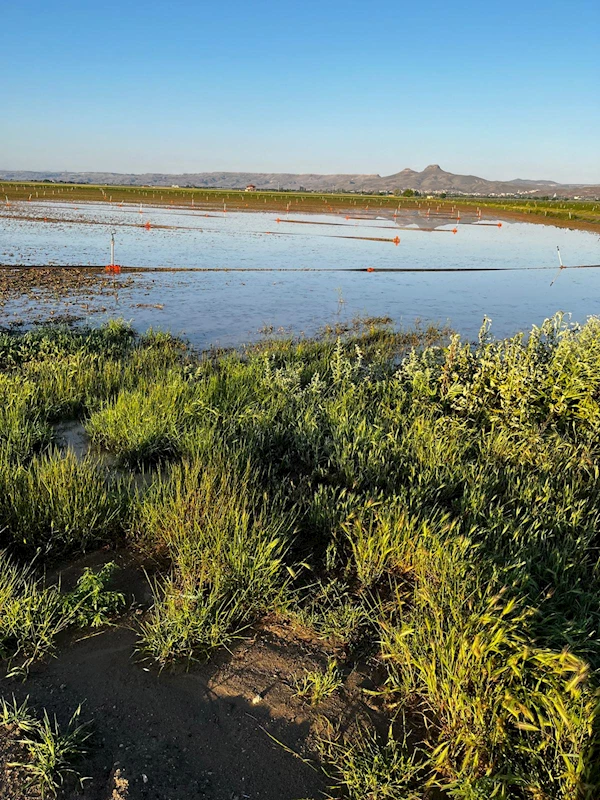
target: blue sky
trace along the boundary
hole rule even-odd
[[[232,171],[353,172],[388,174],[437,162],[446,170],[499,179],[522,177],[600,183],[600,2],[596,0],[533,0],[517,2],[353,2],[300,0],[296,3],[255,0],[220,2],[97,2],[40,2],[0,0],[2,74],[0,80],[0,169],[96,170],[126,172]]]

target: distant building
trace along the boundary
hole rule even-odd
[[[247,192],[252,192],[256,191],[256,186],[253,184],[248,184],[245,190]]]

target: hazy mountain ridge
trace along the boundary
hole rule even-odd
[[[541,195],[590,198],[600,196],[600,185],[562,184],[548,180],[515,179],[510,181],[498,181],[488,180],[472,175],[460,175],[442,170],[438,165],[430,165],[420,172],[407,168],[397,173],[387,176],[363,174],[318,174],[223,172],[183,173],[177,174],[151,173],[73,172],[0,170],[0,180],[23,181],[41,181],[45,180],[89,184],[173,186],[171,185],[231,189],[243,189],[249,184],[254,184],[257,189],[271,190],[276,189],[320,191],[336,190],[362,192],[391,192],[412,189],[425,194],[446,193],[478,195],[482,196],[519,194],[532,196]]]

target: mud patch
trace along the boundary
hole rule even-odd
[[[84,458],[90,450],[90,439],[82,423],[76,420],[71,420],[58,423],[54,426],[54,441],[59,448],[64,451],[71,449],[78,459]]]
[[[0,266],[0,309],[3,313],[3,325],[7,327],[40,324],[76,324],[95,314],[104,314],[121,301],[126,301],[132,289],[144,288],[149,281],[144,275],[115,276],[106,274],[103,268],[50,266],[38,267]]]
[[[356,675],[349,676],[344,688],[315,708],[296,697],[295,678],[326,663],[326,657],[317,643],[302,639],[284,625],[268,624],[247,633],[230,651],[219,651],[209,663],[160,671],[138,654],[137,621],[153,601],[149,576],[157,565],[142,563],[132,551],[105,548],[57,566],[47,575],[48,582],[59,582],[64,591],[72,589],[86,566],[96,570],[110,560],[119,566],[110,587],[126,595],[128,615],[114,626],[101,630],[79,631],[59,637],[57,658],[34,667],[25,683],[0,679],[0,695],[28,701],[38,716],[44,708],[64,726],[75,708],[83,702],[82,720],[93,720],[94,733],[86,760],[79,766],[83,775],[91,777],[77,793],[69,789],[64,796],[68,800],[174,800],[301,800],[322,798],[327,782],[315,758],[312,744],[326,717],[342,730],[351,730],[358,719],[368,717],[378,725],[378,711],[367,705]],[[38,795],[24,793],[17,773],[10,794],[0,795],[1,800],[38,800]]]
[[[128,800],[189,800],[194,797],[215,800],[295,800],[318,797],[325,786],[319,770],[292,754],[305,755],[311,722],[282,681],[283,663],[271,662],[267,656],[272,646],[260,634],[251,646],[248,642],[239,658],[252,660],[242,674],[237,674],[236,660],[224,653],[210,664],[177,674],[160,673],[135,659],[136,635],[129,627],[109,628],[100,635],[75,641],[47,666],[38,668],[24,685],[14,686],[2,680],[0,691],[5,695],[14,691],[18,698],[29,694],[33,705],[55,711],[60,722],[65,720],[73,706],[84,700],[85,719],[94,718],[96,731],[90,756],[82,768],[94,780],[86,785],[82,796],[88,800],[106,800],[114,795],[116,769],[127,779]],[[251,700],[259,691],[263,697],[258,705]],[[26,795],[16,794],[10,800],[29,800]]]

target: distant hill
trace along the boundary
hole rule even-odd
[[[156,173],[130,174],[99,172],[0,171],[0,180],[21,181],[49,181],[87,184],[172,186],[235,189],[243,189],[249,184],[254,184],[258,190],[285,190],[379,192],[391,192],[412,189],[423,194],[438,194],[442,193],[484,196],[550,196],[590,198],[600,197],[600,185],[560,184],[553,181],[517,179],[509,181],[493,181],[470,175],[460,175],[445,171],[438,165],[430,165],[420,172],[408,168],[389,176],[362,174],[333,174],[329,175],[311,174],[219,172],[171,174]]]

